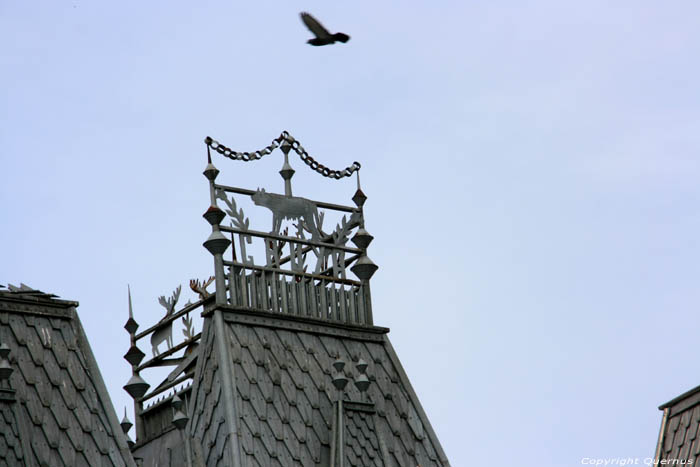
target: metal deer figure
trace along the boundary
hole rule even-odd
[[[166,315],[158,322],[163,324],[158,326],[153,332],[151,336],[151,341],[153,356],[159,355],[158,346],[165,340],[168,349],[173,348],[172,333],[172,320],[168,319],[173,313],[181,291],[181,286],[178,286],[170,298],[166,300],[165,296],[159,297],[158,301],[166,310]]]
[[[193,279],[190,280],[190,287],[193,291],[199,295],[200,300],[204,300],[211,295],[206,289],[215,279],[215,276],[211,276],[205,281],[207,282],[202,281]]]
[[[270,193],[266,193],[264,189],[259,189],[250,197],[256,205],[266,207],[272,211],[273,215],[273,233],[278,235],[280,230],[282,221],[286,219],[303,221],[309,228],[313,241],[318,241],[320,236],[317,224],[318,218],[317,205],[312,201],[304,198],[288,196]]]

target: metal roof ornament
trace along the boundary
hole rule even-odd
[[[216,303],[269,312],[299,314],[301,309],[307,316],[357,325],[373,325],[369,281],[378,267],[367,257],[366,250],[373,238],[365,228],[362,207],[366,198],[360,187],[359,171],[361,166],[357,161],[342,170],[331,169],[311,157],[299,141],[284,131],[265,148],[251,152],[237,152],[208,137],[204,141],[207,148],[207,167],[204,172],[209,184],[211,202],[205,217],[212,227],[210,238],[203,244],[215,258]],[[263,188],[252,190],[214,183],[219,173],[210,159],[213,151],[235,161],[249,162],[258,160],[279,148],[282,152],[283,162],[280,174],[284,182],[284,194],[273,193]],[[324,177],[337,180],[356,175],[358,188],[353,197],[355,207],[333,204],[293,195],[291,181],[295,172],[290,163],[289,155],[294,152],[311,169]],[[237,201],[238,196],[249,197],[253,205],[267,208],[272,215],[271,229],[254,229]],[[324,219],[334,215],[335,230],[328,232],[324,228]],[[231,261],[223,260],[223,254],[231,244]],[[222,200],[227,206],[220,210],[216,200]],[[230,226],[226,225],[222,213],[229,215]],[[264,261],[256,261],[254,255],[264,254]],[[351,270],[359,280],[347,276]]]
[[[339,372],[343,371],[346,362],[339,358],[337,358],[332,364],[336,371]]]
[[[364,205],[367,199],[366,195],[364,193],[361,188],[360,181],[359,169],[356,173],[357,188],[355,193],[352,198],[353,202],[355,203],[357,207],[361,209]]]
[[[147,382],[142,379],[138,374],[134,374],[123,388],[129,393],[132,398],[137,399],[141,398],[146,392],[150,386]]]
[[[10,348],[3,342],[0,346],[0,381],[3,385],[7,382],[14,371],[10,364],[8,356],[10,352]]]
[[[362,281],[368,281],[374,274],[378,268],[366,254],[363,254],[355,263],[351,268],[352,272]]]
[[[355,378],[354,383],[358,390],[363,393],[366,391],[370,384],[370,382],[366,374],[361,373]]]
[[[332,381],[334,386],[340,391],[342,391],[346,386],[348,382],[348,379],[343,372],[337,372]]]
[[[197,279],[191,279],[189,284],[192,291],[198,294],[200,300],[204,300],[211,295],[206,289],[210,284],[214,282],[215,278],[214,276],[210,276],[206,281]]]
[[[139,327],[138,323],[134,320],[133,313],[132,301],[130,291],[130,287],[128,284],[128,299],[129,313],[129,317],[127,321],[124,326],[128,333],[133,335]]]
[[[9,355],[10,351],[10,349],[8,345],[4,343],[0,344],[0,358],[3,359],[7,359]]]
[[[130,430],[133,425],[130,421],[127,416],[127,411],[125,406],[124,411],[124,415],[122,420],[120,423],[120,425],[122,429],[125,434]]]
[[[362,374],[364,374],[365,373],[368,366],[368,364],[364,359],[360,358],[357,363],[356,365],[356,369]]]
[[[180,410],[181,406],[182,408],[183,403],[182,399],[176,394],[172,399],[171,402],[172,405],[175,410]]]
[[[181,290],[181,286],[178,286],[172,294],[170,298],[166,299],[165,296],[160,296],[158,301],[166,310],[166,315],[160,320],[163,324],[153,331],[151,338],[152,353],[154,357],[159,355],[158,347],[162,342],[166,342],[167,348],[168,350],[173,347],[172,332],[172,320],[167,319],[174,313],[176,304],[179,298]]]
[[[280,148],[284,155],[284,163],[279,173],[284,180],[285,184],[285,196],[291,197],[292,195],[291,179],[295,172],[293,168],[290,166],[288,156],[290,149],[292,149],[292,146],[286,139],[282,144]]]
[[[173,418],[172,422],[176,427],[176,428],[180,430],[184,428],[186,425],[189,419],[183,412],[177,409],[176,408]]]
[[[360,227],[356,233],[351,240],[358,248],[365,249],[367,248],[374,238],[374,237],[367,232],[364,227]]]
[[[126,360],[133,366],[138,366],[141,362],[145,356],[144,352],[142,352],[134,343],[123,357]]]

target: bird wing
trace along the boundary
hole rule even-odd
[[[321,38],[325,38],[330,36],[330,32],[321,25],[313,16],[303,11],[300,15],[303,22],[307,27],[316,37]]]

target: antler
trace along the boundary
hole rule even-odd
[[[179,298],[181,290],[181,286],[178,286],[170,298],[166,299],[165,296],[160,296],[158,301],[166,310],[166,316],[167,316],[173,313],[176,304]]]
[[[190,287],[193,291],[199,295],[200,299],[204,300],[211,295],[206,289],[215,279],[215,276],[210,276],[205,283],[201,283],[199,279],[195,280],[195,279],[190,280]]]

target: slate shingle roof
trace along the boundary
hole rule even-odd
[[[119,427],[117,418],[76,312],[77,302],[58,300],[54,296],[23,286],[0,290],[0,341],[10,347],[9,361],[14,371],[9,380],[15,400],[0,400],[0,464],[43,466],[135,466],[126,444],[126,439]]]
[[[677,460],[678,464],[689,465],[696,465],[700,460],[700,386],[691,390],[660,406],[659,409],[664,411],[655,457],[661,460]]]
[[[226,307],[224,313],[226,341],[233,381],[236,442],[231,445],[221,399],[223,381],[222,366],[214,341],[218,339],[209,320],[195,377],[191,431],[194,443],[199,444],[206,455],[206,465],[231,465],[227,456],[241,457],[242,465],[260,466],[306,466],[329,465],[333,427],[333,408],[339,394],[332,384],[332,363],[338,357],[346,361],[346,374],[352,382],[354,362],[361,358],[370,364],[367,370],[371,383],[364,398],[352,383],[348,384],[344,399],[362,404],[347,403],[344,413],[345,464],[349,466],[449,466],[448,461],[386,336],[387,329],[375,327],[341,326],[306,318],[243,310]]]
[[[197,367],[191,400],[192,417],[190,422],[191,432],[197,434],[192,444],[193,457],[202,459],[204,465],[228,465],[225,456],[229,449],[228,445],[229,439],[225,427],[225,413],[218,359],[217,354],[214,350],[213,327],[211,319],[206,319],[204,325],[199,350]],[[204,361],[206,365],[199,363]]]

